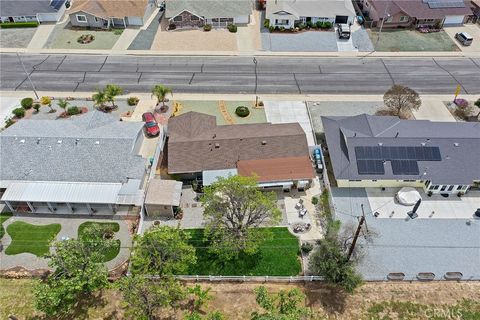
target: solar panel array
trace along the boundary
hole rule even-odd
[[[463,8],[466,6],[464,2],[462,1],[428,1],[428,4],[429,8],[433,9],[444,8]]]
[[[67,1],[64,0],[52,0],[52,1],[50,5],[52,7],[56,10],[60,9],[62,5]]]
[[[414,147],[392,146],[356,146],[355,151],[357,162],[358,174],[376,174],[381,175],[385,174],[384,165],[385,161],[391,161],[392,170],[394,175],[419,175],[419,167],[417,161],[441,161],[441,155],[439,147],[428,147],[424,146]]]

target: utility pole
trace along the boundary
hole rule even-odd
[[[16,52],[17,58],[18,58],[27,77],[31,85],[36,98],[37,99],[39,99],[39,97],[37,93],[36,89],[30,77],[30,75],[27,71],[19,54],[18,51]]]
[[[361,217],[355,233],[353,240],[348,252],[347,259],[347,263],[350,259],[356,244],[358,238],[363,224],[364,224],[365,220],[365,218],[363,208],[363,204],[361,205],[362,211],[362,215]]]

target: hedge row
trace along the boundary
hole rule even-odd
[[[33,28],[38,27],[39,23],[37,22],[12,22],[14,23],[8,22],[10,23],[2,23],[0,24],[0,28]]]

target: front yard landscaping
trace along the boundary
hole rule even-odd
[[[113,47],[120,37],[121,33],[110,30],[101,31],[93,30],[73,30],[69,24],[62,24],[56,26],[52,32],[45,48],[56,49],[110,49]],[[83,37],[84,40],[88,34],[88,41],[78,41]]]
[[[375,46],[376,51],[396,52],[401,51],[459,51],[459,49],[446,32],[442,30],[439,32],[425,33],[421,33],[415,30],[383,30],[380,36],[380,39],[377,44],[378,31],[368,29],[368,32],[372,41]]]
[[[242,255],[237,260],[227,261],[220,261],[217,256],[208,252],[208,243],[204,239],[203,229],[191,229],[187,230],[192,237],[189,242],[196,248],[197,263],[191,267],[188,273],[194,275],[215,275],[236,276],[249,275],[254,276],[259,275],[263,276],[267,275],[274,276],[295,276],[300,274],[301,270],[301,265],[298,256],[300,251],[298,239],[289,232],[287,228],[265,228],[263,229],[271,231],[273,235],[271,239],[266,241],[260,248],[258,254],[252,256]]]
[[[84,234],[84,230],[88,227],[92,225],[98,225],[102,227],[103,231],[102,237],[109,233],[115,233],[119,231],[120,227],[118,223],[114,222],[107,222],[103,223],[97,222],[85,222],[79,226],[78,230],[78,234],[79,238],[85,241],[90,241]],[[104,252],[102,262],[107,262],[115,258],[119,254],[121,241],[117,239],[115,241],[115,246]]]
[[[6,255],[13,255],[23,253],[31,253],[39,257],[41,257],[49,253],[50,242],[54,239],[61,229],[61,224],[34,225],[19,221],[11,223],[7,228],[7,232],[12,237],[12,241],[5,251]]]
[[[183,114],[192,111],[203,113],[216,116],[217,120],[217,125],[239,124],[262,123],[267,122],[265,112],[263,107],[258,108],[254,108],[255,102],[253,101],[174,101],[174,106],[177,105],[175,115]],[[247,107],[250,113],[245,117],[240,117],[235,112],[239,106],[243,106]]]

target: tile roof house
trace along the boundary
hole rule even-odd
[[[268,0],[266,3],[266,19],[269,19],[270,26],[289,28],[293,28],[296,23],[306,23],[310,22],[315,23],[318,21],[336,23],[353,23],[356,14],[351,0],[319,0],[315,1],[309,0]]]
[[[38,202],[38,210],[30,210],[38,213],[42,208],[51,211],[47,203],[104,203],[105,195],[109,195],[107,204],[114,206],[135,204],[145,172],[146,160],[137,155],[143,140],[142,123],[122,122],[110,115],[95,111],[71,120],[22,120],[0,133],[0,188],[5,191],[0,201],[9,203],[14,208],[16,203],[28,203],[34,208],[33,202]]]
[[[384,28],[393,27],[406,27],[413,26],[417,27],[432,26],[447,26],[462,25],[468,16],[473,14],[467,2],[460,0],[393,0],[389,1],[381,0],[364,0],[363,4],[364,10],[374,22],[373,26],[379,26],[385,16]]]
[[[142,26],[151,16],[157,7],[157,0],[123,0],[119,1],[105,0],[75,0],[69,12],[70,23],[74,26],[79,27],[87,27],[103,29],[107,29],[112,27],[119,28],[124,28],[128,26]]]
[[[177,28],[190,28],[201,27],[207,24],[217,27],[225,27],[229,24],[241,25],[250,23],[250,16],[252,12],[252,2],[247,0],[233,0],[229,1],[219,0],[166,0],[166,11],[165,16],[169,21],[170,24],[174,24]]]
[[[322,117],[328,151],[338,187],[399,187],[403,186],[420,187],[433,193],[452,193],[465,192],[473,185],[480,182],[480,123],[434,122],[423,120],[401,120],[395,117],[372,116],[364,114],[351,117]]]
[[[278,183],[286,181],[311,180],[314,176],[305,134],[299,123],[275,124],[269,124],[217,125],[215,116],[193,112],[189,112],[170,119],[168,126],[168,173],[173,174],[188,174],[193,177],[201,176],[202,172],[209,172],[214,169],[220,172],[232,172],[224,169],[238,169],[239,174],[250,175],[254,173],[260,178],[259,183]]]
[[[21,0],[23,1],[15,0],[0,0],[0,22],[56,22],[61,19],[66,9],[66,3],[69,1],[63,0]]]

